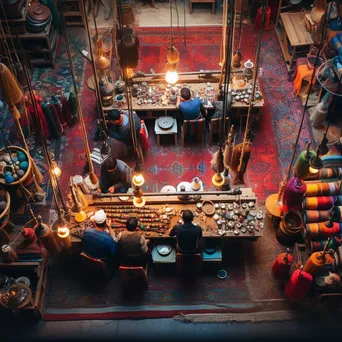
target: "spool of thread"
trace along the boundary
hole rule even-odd
[[[314,276],[318,269],[326,265],[327,264],[332,264],[334,260],[330,255],[325,253],[323,256],[323,252],[315,252],[311,254],[304,266],[303,271],[304,271]]]
[[[289,275],[290,268],[293,262],[293,256],[287,253],[281,253],[275,260],[272,266],[272,273],[275,278],[280,279],[286,279]]]
[[[301,152],[298,158],[297,159],[293,169],[293,174],[297,177],[304,179],[306,176],[310,174],[309,168],[310,166],[309,162],[312,157],[316,156],[316,152],[313,150],[309,150],[309,152],[305,151]]]
[[[295,301],[295,302],[303,300],[306,296],[311,286],[313,279],[312,275],[302,270],[296,269],[292,274],[289,280],[285,286],[285,290],[284,291],[287,298],[291,301]]]
[[[307,210],[303,212],[303,219],[304,223],[308,223],[325,222],[329,220],[329,210]]]
[[[41,216],[38,216],[38,223],[34,230],[37,236],[44,246],[45,248],[52,257],[58,255],[59,251],[58,246],[56,242],[51,229],[48,225],[43,223],[42,220]]]
[[[26,242],[31,243],[31,244],[37,241],[37,237],[35,233],[34,229],[30,228],[24,228],[22,234]]]
[[[283,199],[284,204],[286,207],[286,211],[301,211],[303,198],[306,191],[307,187],[306,183],[301,180],[301,179],[297,177],[292,177],[287,183],[285,187]]]
[[[341,217],[342,210],[342,206],[335,206],[333,212],[333,214],[331,218],[331,221],[336,222],[341,222],[342,220],[342,215]]]
[[[3,245],[1,249],[1,254],[6,262],[13,262],[18,261],[18,258],[16,253],[12,247],[8,245]]]
[[[317,173],[318,177],[318,179],[322,179],[339,178],[342,174],[342,168],[338,167],[334,167],[336,168],[323,168]]]

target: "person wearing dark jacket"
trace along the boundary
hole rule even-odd
[[[132,169],[124,162],[118,159],[116,159],[110,156],[103,162],[101,166],[100,185],[100,189],[103,194],[108,192],[113,193],[126,193],[131,186],[132,173]]]
[[[176,236],[177,240],[177,244],[176,249],[179,252],[186,254],[190,254],[199,253],[202,247],[202,231],[201,227],[196,225],[192,223],[193,218],[193,214],[191,210],[183,210],[183,219],[184,223],[175,225],[171,230],[169,234],[171,236]]]
[[[107,113],[108,123],[109,136],[124,143],[129,146],[132,146],[133,142],[132,141],[132,136],[129,118],[127,111],[121,111],[114,109]],[[137,138],[139,137],[139,133],[141,128],[141,121],[137,114],[133,111],[133,116],[135,125],[135,129]]]

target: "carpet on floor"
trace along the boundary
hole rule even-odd
[[[225,269],[229,275],[223,281],[216,276],[217,271],[212,265],[203,267],[203,273],[194,283],[186,285],[177,277],[175,265],[169,265],[166,271],[164,265],[159,271],[154,267],[150,267],[148,275],[149,289],[144,294],[129,294],[129,298],[121,293],[120,275],[118,270],[110,281],[93,283],[86,272],[76,264],[64,264],[53,265],[49,273],[49,283],[46,301],[46,307],[43,319],[48,320],[106,319],[112,319],[166,317],[172,317],[177,314],[196,313],[220,313],[254,312],[258,310],[258,306],[251,301],[245,279],[243,244],[235,241],[229,241],[223,249],[226,262],[217,269]]]

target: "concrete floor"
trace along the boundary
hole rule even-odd
[[[185,20],[186,26],[222,25],[222,9],[221,5],[222,1],[217,1],[215,7],[215,15],[211,14],[211,3],[201,3],[193,5],[193,14],[189,13],[189,4],[188,0],[181,0],[182,1],[177,1],[177,10],[173,4],[172,21],[175,28],[179,26],[183,27],[184,23],[184,11],[185,13]],[[158,26],[156,27],[170,26],[170,20],[169,1],[165,0],[155,0],[155,9],[151,5],[151,0],[137,0],[133,2],[133,10],[136,20],[133,26],[145,27]],[[113,26],[113,18],[106,20],[104,19],[106,10],[104,6],[100,5],[99,13],[96,22],[99,27],[104,27]],[[92,17],[89,15],[89,25],[94,26]],[[185,1],[185,10],[184,7],[184,1]],[[178,18],[177,15],[177,11],[178,9]]]

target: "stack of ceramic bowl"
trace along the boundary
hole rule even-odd
[[[51,19],[51,12],[49,8],[47,6],[43,5],[36,1],[32,2],[28,10],[26,20],[26,26],[27,30],[31,32],[38,33],[44,30],[49,23]]]

